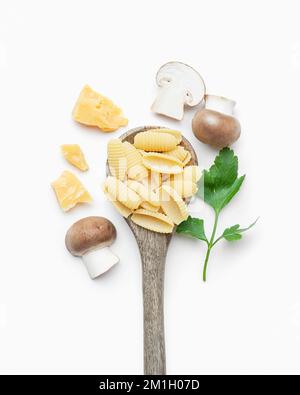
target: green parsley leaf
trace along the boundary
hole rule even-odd
[[[209,242],[208,241],[205,234],[204,225],[204,221],[201,219],[196,218],[192,218],[190,215],[187,220],[182,222],[177,228],[176,231],[178,233],[184,234],[201,240],[207,242]]]
[[[241,239],[242,238],[242,234],[250,229],[257,223],[258,219],[256,221],[247,228],[243,229],[240,228],[240,225],[235,225],[229,228],[225,229],[222,236],[220,237],[225,239],[228,241],[236,241]]]
[[[239,190],[246,176],[238,177],[238,158],[234,155],[234,151],[229,148],[222,149],[209,170],[205,170],[203,176],[205,178],[200,180],[198,185],[199,189],[197,195],[203,198],[204,196],[204,201],[214,208],[215,212],[218,213],[229,203]]]

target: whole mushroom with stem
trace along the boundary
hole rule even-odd
[[[204,98],[206,88],[203,80],[199,73],[191,67],[181,62],[169,62],[161,67],[158,71],[156,76],[156,80],[158,87],[158,94],[151,108],[153,112],[178,120],[182,120],[184,113],[184,106],[187,105],[192,107],[201,103]]]
[[[66,247],[71,254],[77,257],[81,257],[91,278],[94,279],[111,269],[113,266],[119,262],[119,258],[111,251],[110,247],[116,239],[116,228],[109,220],[103,217],[91,216],[82,219],[74,223],[69,229],[66,234],[65,241]]]
[[[202,142],[204,143],[220,149],[232,145],[240,137],[241,131],[241,127],[240,123],[233,115],[234,108],[236,104],[234,101],[224,97],[212,95],[205,95],[205,108],[199,110],[194,117],[192,123],[193,134]]]

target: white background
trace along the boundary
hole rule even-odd
[[[261,217],[257,226],[236,244],[220,243],[212,253],[206,285],[201,280],[205,244],[177,236],[172,241],[167,259],[165,286],[165,319],[168,374],[300,373],[300,303],[299,216],[299,132],[300,44],[299,1],[237,1],[195,0],[26,1],[0,0],[0,71],[1,191],[0,224],[1,255],[0,264],[0,373],[138,374],[143,372],[141,265],[135,240],[125,222],[104,198],[100,187],[104,177],[107,140],[122,133],[124,129],[108,135],[76,124],[71,119],[72,108],[83,85],[87,83],[119,104],[130,121],[128,127],[153,124],[179,128],[193,144],[203,167],[209,167],[217,153],[195,139],[191,130],[191,121],[196,109],[187,110],[182,123],[153,115],[149,110],[156,93],[155,74],[160,65],[170,60],[181,60],[194,66],[204,77],[209,93],[224,95],[237,101],[237,113],[242,124],[242,138],[233,146],[240,159],[240,173],[247,176],[241,192],[223,212],[219,229],[239,223],[243,226],[250,224],[257,216]],[[113,249],[121,259],[120,264],[103,278],[91,282],[80,260],[69,255],[64,246],[64,233],[74,221],[89,215],[104,215],[113,221],[119,233]],[[92,194],[94,202],[65,213],[60,210],[50,184],[65,169],[73,170]],[[72,168],[61,158],[59,146],[63,143],[80,143],[90,165],[90,171],[86,175]],[[191,208],[192,213],[205,219],[208,234],[212,224],[212,211],[198,200]]]

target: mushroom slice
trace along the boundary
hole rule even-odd
[[[167,152],[175,148],[177,144],[176,138],[170,134],[148,131],[142,132],[137,134],[134,138],[134,145],[137,149],[141,149],[147,151]]]
[[[116,178],[111,176],[106,179],[104,184],[104,188],[114,200],[118,201],[131,210],[136,210],[142,201],[141,197],[124,183]]]
[[[198,104],[203,100],[206,90],[204,82],[200,74],[191,67],[186,64],[179,62],[169,62],[161,67],[157,73],[156,80],[158,87],[158,92],[157,97],[152,106],[152,111],[178,120],[182,120],[184,113],[184,106],[185,104],[192,107]]]
[[[174,226],[172,221],[169,217],[164,214],[147,210],[141,209],[137,209],[131,217],[132,221],[138,225],[149,230],[154,231],[160,233],[172,233]]]
[[[91,278],[94,279],[110,269],[119,262],[119,258],[111,251],[110,247],[116,238],[116,230],[113,224],[108,219],[101,217],[88,217],[80,220],[73,224],[66,233],[65,242],[66,247],[71,254],[77,257],[81,257]]]
[[[181,161],[173,157],[166,154],[156,153],[149,153],[144,155],[143,159],[143,163],[145,167],[149,169],[160,173],[171,174],[177,174],[182,172],[183,170],[183,165]]]
[[[149,131],[153,132],[166,133],[171,135],[175,137],[178,145],[179,144],[180,144],[182,140],[182,133],[179,131],[171,129],[158,128],[156,129],[150,129]]]
[[[161,196],[161,205],[163,210],[172,221],[177,225],[179,224],[188,218],[188,212],[187,207],[180,195],[172,188],[166,185],[163,185],[160,190]]]

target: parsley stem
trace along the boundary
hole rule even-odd
[[[214,245],[214,240],[216,233],[219,215],[219,213],[217,212],[215,212],[215,217],[213,229],[211,237],[209,242],[205,259],[203,273],[203,281],[206,282],[206,275],[208,263],[211,251]]]
[[[211,250],[211,248],[209,247],[207,248],[207,252],[206,254],[204,266],[203,273],[203,281],[206,282],[206,276],[207,266]]]

